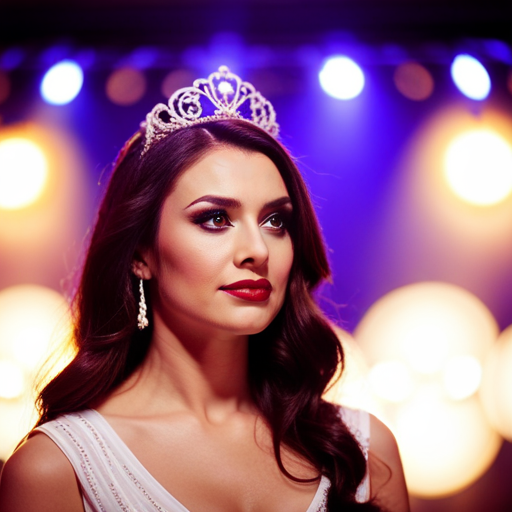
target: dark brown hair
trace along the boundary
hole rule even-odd
[[[289,230],[295,252],[284,305],[275,319],[264,331],[249,337],[249,384],[253,399],[272,430],[275,455],[281,471],[293,480],[299,480],[284,469],[279,448],[285,443],[309,461],[332,482],[328,502],[329,510],[378,510],[373,504],[356,504],[355,493],[366,472],[366,462],[360,447],[340,418],[338,408],[322,399],[322,394],[343,361],[343,351],[338,339],[317,307],[311,294],[321,280],[329,277],[330,271],[317,220],[305,185],[297,168],[285,149],[272,137],[262,130],[243,120],[227,120],[200,124],[174,132],[153,145],[141,159],[143,134],[134,136],[122,150],[115,165],[99,212],[86,257],[79,287],[73,302],[75,321],[74,339],[78,352],[72,362],[42,390],[39,396],[40,424],[53,419],[61,414],[84,409],[103,399],[125,380],[144,359],[151,337],[151,327],[142,331],[137,330],[137,282],[131,271],[132,262],[138,248],[152,246],[156,236],[162,204],[179,176],[208,152],[218,146],[229,146],[264,154],[276,165],[285,183],[293,205],[294,216]]]

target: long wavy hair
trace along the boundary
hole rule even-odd
[[[153,145],[141,159],[144,136],[142,131],[134,136],[121,151],[115,164],[92,234],[79,285],[72,304],[75,321],[74,336],[77,352],[71,363],[42,390],[38,397],[39,425],[65,413],[81,410],[103,400],[132,373],[143,360],[151,340],[152,329],[137,330],[137,280],[130,269],[137,250],[152,247],[155,242],[162,205],[180,175],[210,151],[223,145],[264,154],[275,164],[283,179],[291,199],[294,213],[290,228],[294,257],[284,304],[277,316],[264,331],[249,337],[248,375],[252,398],[271,429],[276,460],[282,473],[292,480],[301,481],[285,469],[281,456],[281,447],[284,443],[306,459],[332,482],[327,501],[329,510],[379,510],[373,503],[357,504],[354,494],[366,471],[366,461],[360,447],[340,418],[338,408],[322,399],[322,394],[343,361],[343,351],[339,341],[313,300],[312,293],[321,280],[329,277],[330,271],[321,234],[305,184],[295,164],[283,146],[264,131],[243,120],[227,120],[206,123],[175,131]],[[148,297],[149,316],[152,297]]]

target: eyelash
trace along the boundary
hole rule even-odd
[[[211,231],[217,231],[222,230],[233,225],[230,222],[226,210],[207,210],[209,211],[204,211],[198,214],[198,216],[194,217],[193,220],[194,223],[201,226],[204,229]],[[205,224],[209,221],[213,221],[215,217],[221,217],[225,219],[227,223],[225,226],[209,226]]]
[[[206,211],[203,211],[193,218],[194,223],[209,231],[220,231],[233,226],[230,221],[227,212],[224,210],[210,210]],[[289,214],[281,212],[274,212],[265,218],[265,219],[261,224],[262,226],[276,218],[280,220],[282,226],[276,227],[269,227],[269,230],[280,233],[284,233],[287,229],[288,220]],[[226,221],[226,225],[221,226],[206,225],[208,221],[212,221],[217,217],[221,217]]]

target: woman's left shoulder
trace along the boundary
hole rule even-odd
[[[388,463],[401,465],[401,461],[398,446],[394,435],[390,429],[380,420],[372,414],[369,413],[370,435],[370,444],[369,448],[371,452]]]
[[[370,424],[369,465],[371,496],[382,506],[386,509],[395,512],[409,512],[409,503],[404,474],[398,446],[395,437],[388,427],[371,413],[369,417]]]

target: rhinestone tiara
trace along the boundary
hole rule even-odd
[[[152,144],[179,129],[210,121],[229,119],[242,119],[258,126],[276,138],[280,129],[276,121],[276,115],[272,104],[257,91],[252,84],[242,81],[240,77],[233,73],[225,66],[221,66],[217,71],[209,75],[208,79],[196,79],[191,87],[182,88],[174,92],[168,100],[168,106],[160,102],[147,114],[145,124],[145,143],[142,155],[146,153]]]

